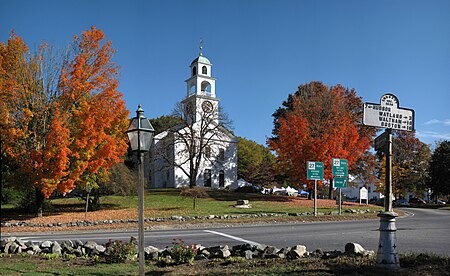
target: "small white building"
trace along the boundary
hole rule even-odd
[[[219,100],[216,96],[215,78],[211,77],[211,62],[202,55],[202,50],[200,46],[200,55],[190,64],[190,77],[186,80],[187,86],[187,93],[186,98],[182,100],[179,108],[183,114],[184,123],[174,127],[155,136],[152,151],[153,161],[151,165],[150,188],[177,188],[190,185],[190,174],[195,175],[190,168],[198,168],[195,177],[197,186],[216,188],[223,188],[237,183],[237,138],[229,131],[220,125]]]
[[[384,196],[383,193],[377,192],[377,186],[373,183],[367,184],[362,181],[358,178],[354,178],[354,177],[350,175],[349,178],[351,184],[346,187],[347,188],[342,188],[342,194],[344,195],[348,198],[357,198],[359,201],[360,194],[360,190],[362,187],[366,187],[368,192],[368,199],[370,200],[374,199],[377,200],[385,197]]]

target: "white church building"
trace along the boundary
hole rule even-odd
[[[237,182],[237,138],[229,131],[221,125],[221,114],[219,108],[219,100],[216,96],[216,79],[211,76],[212,63],[202,53],[202,47],[200,47],[200,55],[192,61],[189,73],[190,77],[186,80],[187,86],[186,96],[176,108],[177,114],[183,119],[183,123],[158,134],[154,138],[154,143],[152,147],[152,156],[150,178],[150,188],[172,188],[189,187],[191,179],[195,182],[195,186],[217,188],[224,188]]]

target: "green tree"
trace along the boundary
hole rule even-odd
[[[429,176],[430,176],[428,184],[432,191],[434,196],[445,195],[450,195],[450,141],[445,140],[440,142],[439,142],[431,157],[431,160],[429,166]]]
[[[166,115],[161,116],[156,118],[150,119],[150,121],[152,125],[155,130],[155,135],[156,135],[175,126],[180,125],[183,121],[179,118],[181,117]]]
[[[256,184],[265,185],[269,185],[274,182],[275,158],[268,148],[253,141],[240,137],[238,137],[238,178],[242,178],[252,183]]]

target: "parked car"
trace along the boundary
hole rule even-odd
[[[399,207],[406,207],[410,206],[410,205],[407,199],[399,199],[397,200],[396,200],[393,202],[394,206]]]
[[[441,204],[442,205],[446,204],[446,202],[442,200],[437,199],[435,202],[437,204]]]
[[[419,205],[426,204],[426,201],[422,200],[424,199],[416,198],[410,198],[409,202],[410,204]]]

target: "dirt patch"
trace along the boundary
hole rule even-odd
[[[281,204],[287,205],[291,207],[312,207],[314,203],[314,201],[306,198],[294,197],[292,197],[290,201],[284,202]],[[320,208],[337,208],[336,201],[337,200],[323,199],[317,199],[317,207]],[[359,206],[366,206],[363,204],[359,205],[361,204],[354,202],[343,202],[342,206],[344,207]]]

